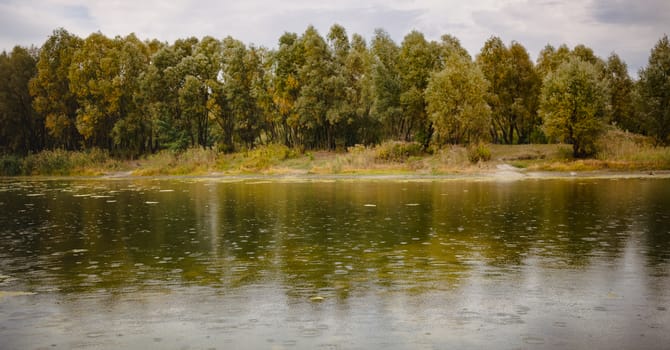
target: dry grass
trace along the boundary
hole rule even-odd
[[[374,147],[357,146],[351,147],[345,152],[330,152],[322,151],[301,153],[281,145],[264,145],[252,150],[230,154],[222,154],[213,150],[198,148],[181,152],[163,151],[136,161],[121,162],[110,157],[105,152],[96,150],[85,152],[48,151],[22,158],[7,156],[0,158],[0,175],[99,175],[131,170],[133,175],[144,176],[169,175],[246,174],[290,175],[295,174],[362,174],[369,175],[392,174],[469,174],[493,171],[498,164],[504,163],[529,170],[554,171],[583,171],[606,170],[621,171],[670,170],[670,148],[654,146],[651,140],[645,137],[611,129],[599,139],[599,152],[594,159],[573,159],[570,145],[557,144],[547,145],[478,145],[476,149],[453,145],[425,152],[415,143],[388,142]],[[474,151],[487,156],[472,161]],[[490,161],[487,154],[490,150]]]

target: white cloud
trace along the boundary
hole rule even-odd
[[[274,47],[278,38],[286,31],[301,33],[311,23],[324,35],[334,22],[344,26],[350,34],[357,32],[370,39],[375,28],[385,28],[398,43],[413,28],[424,33],[428,39],[437,40],[442,34],[449,33],[459,38],[464,46],[474,57],[487,38],[493,35],[500,36],[506,43],[515,40],[523,44],[534,57],[547,42],[556,45],[566,43],[571,46],[581,43],[593,48],[599,56],[606,56],[614,50],[635,70],[645,64],[650,50],[663,33],[670,33],[670,3],[666,0],[476,0],[462,1],[416,0],[412,1],[392,0],[346,0],[325,2],[309,0],[274,1],[254,0],[237,1],[151,0],[93,0],[36,0],[28,2],[17,0],[0,0],[0,49],[10,50],[14,45],[41,45],[55,28],[61,27],[83,37],[98,30],[109,36],[122,35],[135,32],[139,37],[169,41],[190,36],[200,37],[209,35],[220,38],[230,35],[245,42]]]

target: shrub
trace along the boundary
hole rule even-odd
[[[296,157],[297,154],[286,146],[281,144],[268,144],[270,145],[260,146],[246,153],[241,165],[242,170],[250,171],[255,170],[261,170],[266,169],[284,160]]]
[[[0,156],[0,176],[15,176],[21,174],[23,162],[19,157],[12,155]]]
[[[416,142],[406,142],[388,141],[375,148],[375,159],[380,161],[403,162],[409,158],[415,156],[419,156],[423,153],[423,149],[422,145]]]
[[[471,163],[477,163],[481,161],[489,161],[491,158],[491,152],[489,148],[486,144],[482,143],[471,145],[468,148],[468,158]]]

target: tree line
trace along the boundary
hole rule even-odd
[[[73,150],[99,148],[121,157],[135,157],[165,149],[182,150],[191,147],[215,148],[224,152],[253,148],[258,144],[279,143],[298,149],[342,149],[357,144],[373,145],[387,140],[416,141],[424,147],[485,142],[512,144],[558,142],[572,143],[575,156],[593,155],[595,139],[608,125],[654,137],[660,145],[670,143],[670,44],[666,35],[659,40],[636,81],[629,76],[626,64],[614,53],[604,60],[583,44],[573,48],[545,46],[534,63],[525,48],[518,41],[507,45],[498,37],[489,38],[474,59],[452,35],[443,35],[439,41],[427,41],[422,33],[412,30],[399,45],[383,30],[377,29],[369,42],[356,33],[350,37],[342,26],[333,24],[325,38],[311,25],[301,34],[283,33],[275,50],[249,45],[228,36],[221,41],[212,37],[180,39],[171,44],[155,40],[142,41],[133,34],[111,38],[96,32],[83,39],[63,29],[56,29],[40,48],[17,47],[0,55],[0,153],[26,154],[54,148]]]

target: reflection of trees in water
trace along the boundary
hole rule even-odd
[[[0,245],[11,271],[29,271],[26,278],[36,286],[50,284],[67,290],[132,289],[191,284],[235,288],[270,282],[283,284],[289,296],[300,297],[324,293],[344,300],[353,293],[388,291],[414,292],[459,288],[467,277],[484,272],[505,273],[530,263],[550,267],[580,268],[589,265],[593,259],[619,259],[633,230],[644,232],[648,259],[654,265],[668,260],[668,232],[665,224],[670,213],[667,181],[621,180],[572,180],[510,182],[383,182],[231,183],[160,181],[124,182],[42,182],[2,193],[4,207]],[[25,197],[38,189],[45,196]]]

